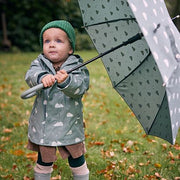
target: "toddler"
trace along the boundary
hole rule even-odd
[[[40,44],[43,49],[43,53],[38,56],[31,64],[31,66],[27,72],[25,78],[27,84],[31,87],[43,82],[45,88],[37,93],[29,121],[28,134],[28,149],[38,152],[38,159],[34,169],[34,174],[35,180],[50,180],[52,170],[53,162],[57,159],[56,154],[57,149],[63,159],[68,158],[68,162],[72,172],[74,180],[89,180],[89,171],[87,167],[84,155],[86,151],[84,143],[85,138],[84,133],[83,121],[82,102],[81,100],[83,95],[89,88],[89,72],[85,66],[68,74],[67,71],[80,64],[83,62],[79,55],[73,55],[75,48],[75,33],[73,27],[69,22],[62,20],[58,20],[47,23],[42,29],[40,35]]]

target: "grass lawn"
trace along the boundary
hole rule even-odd
[[[84,107],[84,119],[86,123],[86,145],[87,149],[86,158],[90,172],[90,180],[116,180],[137,179],[154,180],[158,179],[165,180],[180,180],[180,131],[174,146],[163,140],[155,137],[145,135],[144,131],[135,117],[123,100],[112,87],[110,81],[101,61],[99,60],[87,66],[90,72],[90,89],[83,99]],[[28,53],[6,54],[4,53],[0,55],[0,142],[0,179],[19,180],[33,180],[33,167],[35,163],[37,154],[26,149],[28,120],[31,110],[34,98],[22,100],[19,95],[28,88],[24,80],[25,73],[29,67],[31,61],[37,57],[38,53]],[[71,173],[66,160],[62,160],[60,156],[54,165],[54,170],[52,174],[52,179],[57,179],[68,180],[72,179]],[[98,54],[94,51],[83,51],[78,53],[82,56],[84,60],[88,60]]]

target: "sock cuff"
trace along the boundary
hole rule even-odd
[[[45,174],[52,173],[53,169],[51,164],[51,166],[43,166],[37,163],[35,167],[34,166],[34,171],[38,173],[40,173],[43,174],[41,173]]]
[[[70,167],[73,174],[74,175],[85,175],[89,174],[89,170],[87,166],[86,161],[84,164],[79,167],[75,167],[74,169],[74,167]]]

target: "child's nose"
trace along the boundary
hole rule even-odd
[[[55,45],[55,42],[54,41],[50,41],[50,42],[49,46],[52,47],[56,46]]]

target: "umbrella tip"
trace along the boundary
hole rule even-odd
[[[159,22],[159,24],[157,24],[156,28],[152,31],[155,33],[156,33],[158,29],[159,29],[161,24]],[[172,21],[178,18],[180,18],[180,15],[178,15],[174,17],[173,16]]]
[[[172,20],[176,20],[174,19],[180,18],[180,15],[178,15],[174,17],[173,16]]]

